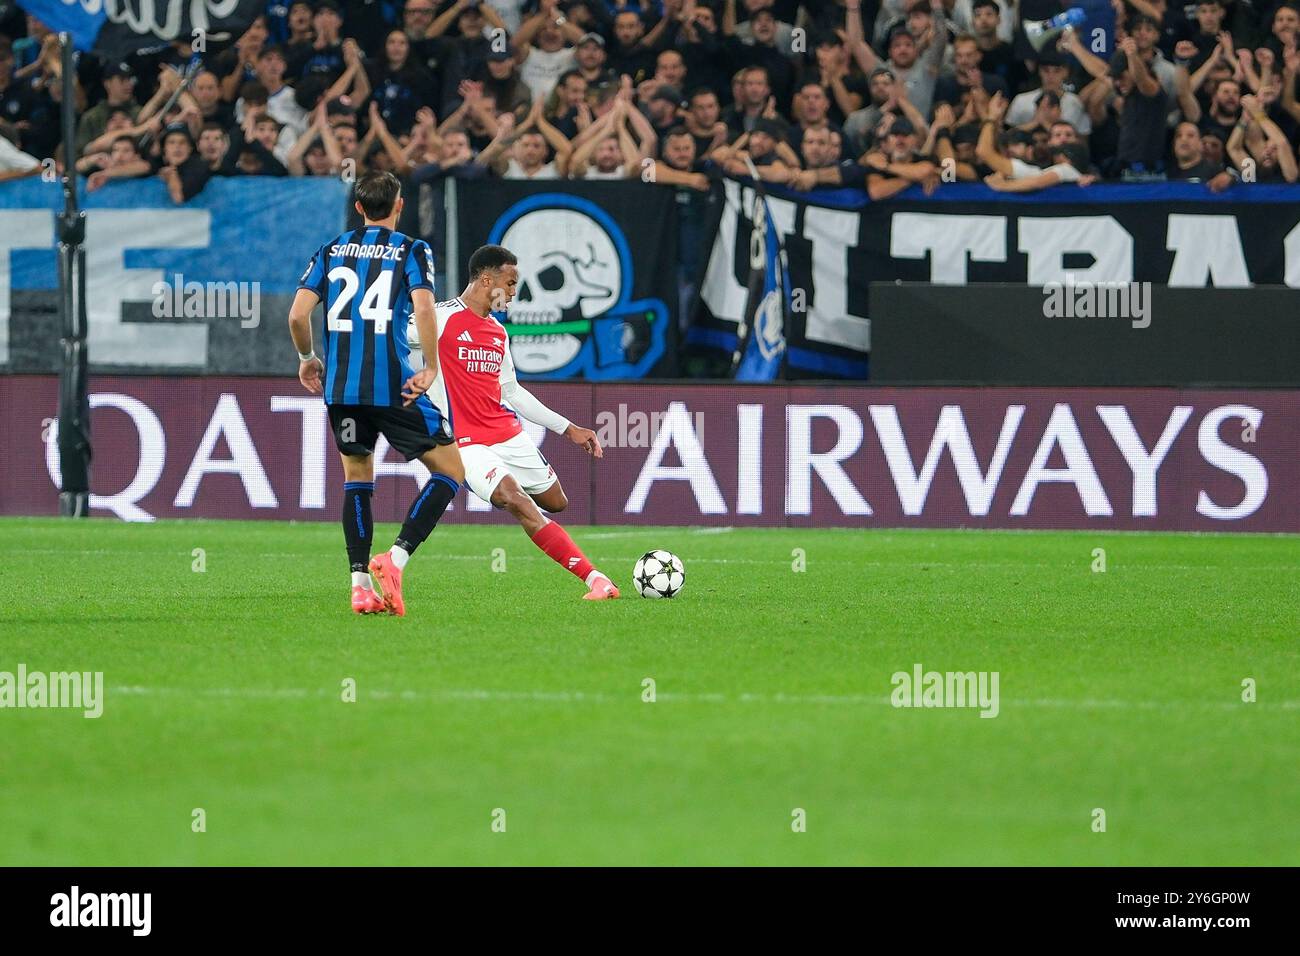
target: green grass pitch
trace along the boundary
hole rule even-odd
[[[587,604],[578,582],[539,553],[517,527],[442,526],[408,566],[406,619],[352,617],[341,533],[336,524],[10,520],[0,521],[0,670],[103,670],[107,702],[98,721],[69,710],[0,710],[0,864],[1205,864],[1300,864],[1300,539],[1277,536],[571,527],[593,560],[626,588],[622,601]],[[1001,713],[987,720],[973,710],[892,708],[890,675],[920,664],[927,670],[998,671]],[[685,560],[687,586],[675,601],[642,601],[626,586],[634,559],[653,547],[673,550]],[[341,700],[344,679],[356,680],[357,702]],[[206,813],[206,833],[191,832],[194,808]],[[1106,572],[1093,573],[1093,549],[1105,549]],[[504,548],[506,571],[493,572],[493,549]],[[1244,679],[1255,681],[1257,701],[1242,701]],[[806,571],[792,570],[794,548],[806,553]],[[656,701],[643,702],[644,679],[655,681]],[[203,548],[206,571],[193,571],[194,549]],[[796,808],[805,811],[806,832],[792,829]],[[1095,808],[1105,811],[1105,832],[1094,832]],[[496,809],[504,810],[505,833],[492,830]]]

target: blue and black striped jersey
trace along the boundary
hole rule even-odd
[[[434,269],[431,247],[423,240],[375,225],[348,232],[321,247],[311,260],[297,287],[317,293],[325,307],[323,354],[325,368],[324,397],[326,404],[352,404],[401,407],[401,384],[414,373],[409,365],[408,324],[412,315],[411,291],[418,289],[433,291]]]

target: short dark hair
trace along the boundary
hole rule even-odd
[[[134,137],[127,134],[121,134],[112,140],[111,146],[115,146],[122,142],[127,142],[138,155],[139,152],[139,147]]]
[[[888,49],[896,39],[904,38],[915,45],[916,41],[904,21],[899,21],[889,28],[886,35],[885,48]]]
[[[249,103],[263,103],[267,102],[269,98],[269,94],[264,85],[257,81],[248,81],[241,86],[239,90],[239,97]]]
[[[381,171],[371,171],[362,176],[357,182],[354,193],[355,201],[360,204],[367,220],[374,221],[385,219],[390,215],[401,192],[401,183],[391,172]]]
[[[1052,157],[1061,156],[1079,172],[1086,173],[1091,165],[1087,148],[1081,143],[1070,143],[1059,146],[1052,150]]]
[[[469,262],[469,279],[472,283],[484,273],[496,271],[508,265],[517,265],[518,261],[516,256],[501,245],[484,245],[476,250],[471,256]]]
[[[984,7],[991,7],[1000,14],[1001,11],[996,1],[997,0],[974,0],[971,6],[972,15],[976,9]]]
[[[685,136],[694,138],[687,127],[679,124],[672,127],[663,134],[663,140]]]

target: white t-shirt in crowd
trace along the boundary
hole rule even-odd
[[[533,45],[519,69],[520,78],[531,90],[533,99],[545,99],[551,92],[562,74],[576,67],[574,50],[570,48],[547,52]]]
[[[1043,170],[1039,167],[1015,158],[1010,158],[1011,170],[1008,179],[1020,179],[1032,177],[1040,174]]]
[[[1082,137],[1091,133],[1091,119],[1076,93],[1065,92],[1060,95],[1061,119],[1071,125]],[[1039,89],[1019,94],[1012,101],[1006,113],[1005,121],[1008,126],[1020,126],[1030,122],[1033,118],[1040,97],[1043,91]]]
[[[294,89],[285,85],[277,93],[269,96],[267,110],[270,115],[282,124],[289,127],[294,131],[295,137],[302,134],[307,127],[309,114],[296,102]]]
[[[1009,179],[1023,179],[1039,175],[1046,172],[1056,173],[1060,183],[1078,182],[1082,175],[1075,167],[1067,163],[1057,164],[1044,169],[1012,157],[1010,161],[1012,169]]]
[[[553,161],[545,164],[530,176],[518,162],[515,158],[511,157],[508,162],[506,170],[503,176],[504,179],[543,180],[557,180],[561,178]]]
[[[1061,163],[1049,167],[1043,172],[1051,172],[1057,174],[1060,183],[1068,183],[1077,182],[1082,178],[1082,173],[1073,166],[1068,163]]]
[[[298,105],[295,99],[295,92],[292,87],[284,86],[276,93],[268,96],[266,112],[284,126],[289,127],[293,134],[291,140],[305,132],[309,114]],[[237,123],[242,124],[245,116],[246,105],[242,97],[237,100],[235,108],[235,118]]]
[[[5,136],[0,136],[0,172],[26,171],[41,165],[40,160],[24,152],[14,145]]]
[[[628,178],[625,168],[621,165],[616,169],[608,173],[600,171],[593,165],[587,167],[582,178],[589,180],[620,180]]]

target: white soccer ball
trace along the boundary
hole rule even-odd
[[[684,567],[681,560],[673,553],[663,550],[654,550],[645,554],[636,562],[633,572],[633,584],[640,596],[653,599],[675,597],[684,587]]]

